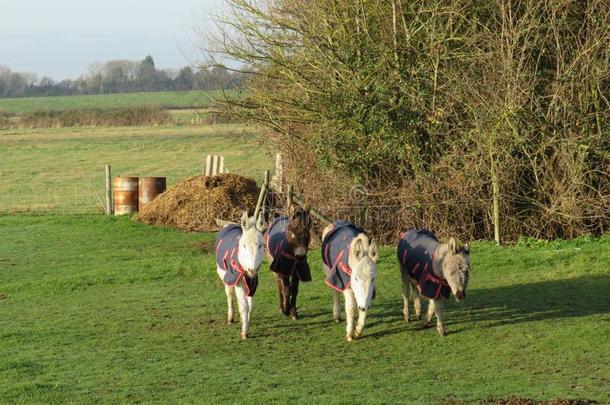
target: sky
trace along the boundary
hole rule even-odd
[[[34,73],[39,77],[46,76],[58,80],[76,78],[85,73],[90,64],[115,59],[143,60],[149,54],[154,58],[157,68],[177,68],[188,65],[190,61],[199,59],[196,43],[202,44],[195,32],[212,27],[211,15],[222,15],[226,8],[222,0],[0,0],[0,65],[8,66],[13,71]]]

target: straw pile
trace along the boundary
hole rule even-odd
[[[255,180],[230,173],[210,177],[202,176],[190,177],[178,183],[156,198],[142,209],[135,219],[145,223],[172,227],[192,231],[213,231],[218,229],[215,218],[238,222],[243,212],[247,210],[252,214],[256,205],[259,191]]]

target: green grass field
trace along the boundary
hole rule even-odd
[[[181,92],[166,92],[132,93],[73,96],[41,97],[15,98],[0,98],[0,113],[20,114],[37,111],[59,111],[85,109],[110,109],[134,107],[156,106],[163,109],[204,108],[213,103],[213,98],[221,93],[217,91],[183,91]]]
[[[255,130],[241,125],[213,125],[215,126],[82,128],[0,130],[0,212],[28,212],[81,213],[103,211],[98,198],[104,201],[105,174],[104,169],[106,164],[112,165],[114,175],[167,176],[168,186],[185,177],[201,174],[207,153],[225,155],[225,164],[232,173],[251,175],[261,181],[263,170],[273,168],[273,158],[262,153]]]
[[[473,273],[467,299],[462,303],[449,302],[445,317],[449,334],[441,339],[433,327],[422,331],[417,323],[406,324],[402,321],[399,277],[392,248],[383,248],[379,264],[378,291],[362,338],[349,344],[344,339],[344,325],[331,322],[331,295],[322,278],[318,252],[310,253],[314,282],[302,285],[299,302],[302,319],[295,323],[279,314],[277,296],[267,264],[263,265],[248,342],[239,340],[239,325],[225,325],[226,303],[223,289],[214,271],[213,256],[199,247],[215,237],[211,234],[186,233],[134,223],[127,218],[109,218],[102,216],[4,216],[0,219],[0,403],[179,402],[214,403],[220,402],[385,403],[409,402],[436,403],[446,400],[474,401],[513,397],[541,399],[578,398],[610,402],[610,321],[610,274],[610,237],[497,248],[489,243],[475,243],[472,248]]]

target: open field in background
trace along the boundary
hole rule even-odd
[[[60,111],[84,109],[111,109],[156,106],[162,109],[181,109],[204,108],[214,103],[212,98],[220,93],[216,91],[185,91],[183,92],[166,92],[132,93],[74,96],[39,97],[17,98],[0,98],[0,113],[20,114],[38,111]]]
[[[195,127],[123,127],[101,128],[18,129],[0,131],[0,212],[34,212],[75,213],[98,212],[102,210],[98,197],[105,202],[105,188],[104,165],[111,164],[115,175],[167,176],[168,187],[184,177],[201,174],[207,153],[225,155],[225,164],[231,172],[252,176],[262,181],[262,170],[274,168],[274,159],[264,155],[259,147],[255,129],[241,125],[216,125]]]
[[[251,340],[239,341],[239,324],[225,325],[226,302],[210,251],[200,251],[202,241],[207,248],[214,235],[181,232],[137,224],[126,218],[109,218],[102,216],[0,216],[0,391],[1,402],[192,402],[285,402],[438,402],[444,399],[474,400],[515,397],[540,399],[577,398],[610,401],[609,344],[610,238],[499,247],[481,241],[472,245],[472,277],[467,299],[462,303],[450,302],[445,315],[449,335],[440,339],[433,328],[421,331],[418,323],[405,324],[402,319],[399,276],[392,248],[381,249],[377,292],[363,338],[350,344],[344,341],[344,326],[332,323],[330,289],[324,285],[318,251],[309,254],[314,281],[301,286],[299,300],[302,319],[296,323],[279,315],[277,296],[267,264],[263,264],[251,327]]]

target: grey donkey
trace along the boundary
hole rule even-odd
[[[402,279],[403,311],[405,321],[409,323],[409,307],[410,289],[415,293],[414,299],[415,315],[416,319],[421,319],[421,296],[429,299],[428,310],[423,322],[423,327],[427,327],[432,319],[432,315],[436,315],[438,333],[442,336],[446,335],[443,315],[445,303],[452,293],[458,302],[465,298],[471,268],[469,255],[470,251],[468,243],[458,248],[455,238],[450,238],[447,243],[440,243],[433,233],[426,230],[409,230],[402,233],[397,248],[397,253]]]

